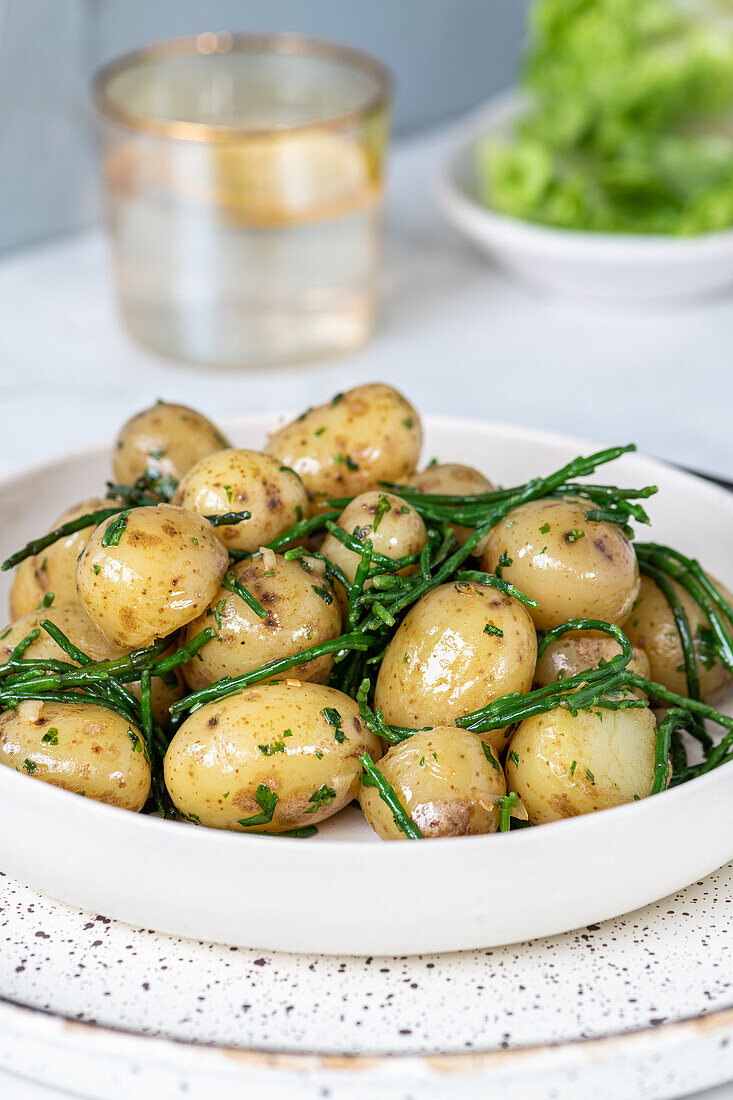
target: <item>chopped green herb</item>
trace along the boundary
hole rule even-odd
[[[93,566],[93,571],[96,576],[99,576],[101,571],[101,567],[100,565],[95,563]]]
[[[335,740],[340,744],[348,739],[343,731],[342,722],[342,717],[337,709],[330,707],[325,707],[322,712],[328,724],[335,728]]]
[[[231,504],[233,499],[233,493],[231,485],[223,485],[222,487],[226,493],[228,503]]]
[[[296,838],[309,838],[318,834],[318,828],[314,825],[309,826],[305,826],[291,830],[285,831],[281,835],[285,837]]]
[[[313,804],[306,812],[309,814],[318,812],[323,807],[327,805],[335,799],[336,795],[336,791],[325,783],[309,797],[309,802]]]
[[[264,756],[272,756],[286,751],[286,747],[284,741],[280,740],[276,740],[268,744],[258,744],[258,748]]]
[[[284,731],[282,736],[285,738],[291,737],[293,736],[292,732],[293,731],[289,728]]]
[[[334,407],[338,405],[342,401],[344,397],[344,393],[337,393],[333,398],[331,402],[331,406]]]
[[[483,629],[483,633],[499,637],[503,637],[503,630],[502,630],[491,623],[486,623]]]
[[[200,546],[199,545],[199,541],[196,537],[191,537],[192,544],[196,547]]]
[[[52,727],[42,736],[41,741],[50,745],[57,746],[59,742],[58,739],[58,728]]]
[[[42,572],[46,572],[48,561],[49,560],[45,557],[44,557],[40,566],[40,571]]]
[[[324,754],[320,750],[316,750],[315,754],[316,758],[320,760],[323,759]]]
[[[338,453],[332,456],[332,462],[335,464],[345,464],[349,470],[354,471],[359,470],[359,465],[348,455]]]
[[[418,766],[420,767],[424,767],[425,765],[425,758],[426,757],[422,756],[419,761]]]
[[[591,769],[587,769],[585,774],[591,783],[591,784],[595,784],[595,779],[594,774],[589,770]]]
[[[540,533],[545,534],[549,532],[551,528],[549,523],[545,522],[539,529]]]
[[[500,766],[495,756],[492,751],[490,746],[483,742],[481,742],[482,750],[485,757],[495,770],[500,771]]]
[[[226,608],[226,599],[222,599],[213,607],[213,615],[218,629],[221,630],[222,626],[222,614]]]
[[[333,601],[333,596],[327,590],[320,586],[312,585],[313,590],[326,604],[330,605]]]
[[[164,458],[166,453],[165,449],[159,449],[161,448],[150,451],[149,454],[150,458],[157,460]]]
[[[45,593],[40,606],[43,608],[47,608],[51,607],[54,601],[55,597],[55,593],[50,591]]]
[[[245,819],[239,819],[238,823],[244,827],[248,828],[253,826],[271,823],[278,800],[278,795],[274,792],[265,784],[259,784],[255,794],[255,800],[261,809],[261,813],[257,814]]]
[[[414,422],[412,417],[407,417],[402,420],[402,425],[410,431],[414,426]]]
[[[513,762],[515,766],[519,766],[520,760],[518,755],[516,751],[512,750],[509,754],[509,759]]]
[[[565,534],[565,540],[569,543],[573,543],[583,538],[585,534],[583,530],[576,528]]]
[[[111,518],[102,538],[101,543],[102,547],[116,546],[118,545],[127,525],[131,510],[126,510]]]
[[[577,765],[577,761],[573,760],[570,767],[569,772],[570,775],[573,776],[575,772]]]
[[[128,733],[133,747],[133,751],[138,752],[143,752],[143,747],[137,732],[132,727],[128,727]]]
[[[380,495],[374,516],[373,527],[373,531],[376,532],[384,515],[390,511],[391,505],[389,498],[383,495]]]
[[[314,436],[319,437],[323,435],[327,429],[325,426],[323,426],[313,432]]]
[[[506,552],[502,552],[498,561],[495,571],[496,578],[502,579],[502,572],[504,568],[509,567],[513,564],[513,559],[509,557]]]
[[[37,768],[36,764],[32,761],[30,759],[26,758],[23,765],[28,774],[32,774],[36,772]]]

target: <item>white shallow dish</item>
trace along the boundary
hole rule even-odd
[[[448,220],[504,268],[532,285],[558,293],[625,303],[651,304],[710,295],[733,285],[733,231],[721,231],[693,238],[681,238],[658,235],[606,234],[552,228],[512,218],[491,210],[481,201],[476,161],[476,146],[483,137],[504,135],[521,110],[522,97],[513,91],[496,97],[469,118],[436,180],[436,199]]]
[[[73,909],[0,875],[0,1096],[13,1100],[21,1077],[85,1097],[120,1100],[141,1098],[207,1100],[221,1092],[270,1100],[456,1100],[481,1100],[502,1094],[532,1100],[654,1100],[685,1095],[733,1078],[733,996],[731,985],[733,869],[731,865],[676,895],[628,916],[557,937],[491,950],[406,958],[345,958],[271,954],[167,937]]]
[[[352,807],[322,826],[319,837],[307,841],[226,833],[126,812],[86,800],[6,768],[0,768],[0,865],[7,873],[56,898],[105,915],[177,935],[274,950],[336,954],[398,955],[494,946],[558,933],[636,909],[700,878],[733,858],[733,769],[724,767],[687,785],[628,806],[509,835],[388,844],[379,841]],[[707,568],[732,583],[733,498],[721,489],[643,457],[627,456],[600,475],[626,485],[658,484],[663,491],[649,503],[656,538],[705,557]],[[502,485],[520,482],[594,449],[591,444],[519,428],[435,417],[427,422],[426,454],[477,465]],[[0,484],[0,513],[4,515],[0,552],[9,551],[46,526],[65,504],[98,491],[108,460],[105,450],[95,448],[14,477]],[[223,425],[238,444],[260,447],[271,417],[251,416]]]

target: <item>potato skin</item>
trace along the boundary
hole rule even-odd
[[[106,708],[92,704],[24,701],[19,706],[0,715],[0,763],[51,784],[98,801],[136,812],[143,808],[150,792],[150,768],[143,745],[142,734],[120,715]]]
[[[228,547],[254,552],[285,531],[300,519],[309,516],[308,495],[298,476],[269,455],[251,450],[226,449],[201,460],[183,477],[172,503],[202,515],[214,515],[247,510],[251,513],[251,518],[234,525],[215,527],[216,536]]]
[[[36,557],[28,557],[15,569],[8,600],[8,611],[11,622],[33,612],[39,606],[45,593],[41,590],[36,573]]]
[[[124,654],[125,650],[111,642],[93,622],[79,604],[54,606],[39,610],[22,617],[0,632],[0,662],[8,661],[13,649],[31,632],[38,627],[41,620],[46,619],[58,627],[70,641],[95,661],[114,659]],[[45,631],[41,629],[40,636],[26,649],[25,658],[37,660],[57,660],[75,664],[70,658]]]
[[[390,643],[380,668],[374,702],[383,712],[387,723],[405,727],[448,726],[458,718],[509,692],[525,692],[530,689],[536,662],[537,644],[536,633],[527,609],[520,603],[487,586],[449,583],[430,591],[410,609]],[[505,743],[504,730],[495,730],[481,736],[496,751]],[[487,623],[503,631],[502,637],[484,631]]]
[[[118,483],[129,485],[150,470],[179,481],[201,458],[231,445],[215,425],[200,413],[184,405],[160,402],[134,416],[123,425],[117,437],[112,453],[113,474]]]
[[[542,499],[522,505],[512,511],[491,530],[485,554],[481,557],[481,568],[489,572],[495,571],[503,554],[512,560],[512,564],[503,566],[501,576],[538,602],[539,606],[531,611],[536,627],[544,631],[574,618],[585,617],[621,624],[626,620],[639,591],[639,571],[636,556],[630,541],[617,525],[585,520],[588,503],[571,500]]]
[[[169,504],[132,509],[118,545],[103,546],[104,535],[114,517],[97,528],[82,554],[77,567],[77,586],[81,605],[92,620],[114,644],[129,650],[150,644],[157,638],[165,637],[184,626],[203,611],[210,603],[228,566],[228,554],[205,518]]]
[[[170,745],[164,761],[165,782],[174,803],[183,814],[209,827],[249,832],[281,833],[304,826],[315,825],[339,811],[356,796],[361,768],[358,757],[367,750],[376,761],[382,753],[378,739],[359,721],[357,704],[345,694],[323,685],[290,681],[259,686],[199,708],[181,725]],[[255,798],[260,784],[279,796],[271,822],[243,827],[241,821],[262,812]],[[336,739],[337,729],[326,720],[325,708],[333,708],[340,716],[344,740],[340,744]]]
[[[446,463],[433,465],[413,475],[409,481],[410,486],[425,494],[457,495],[466,496],[487,493],[495,490],[494,484],[479,471],[473,467],[455,463]],[[459,545],[463,545],[472,533],[472,529],[456,524],[451,527]],[[478,557],[485,547],[485,540],[481,541],[473,553]]]
[[[357,530],[360,541],[370,540],[375,551],[387,557],[394,559],[421,551],[427,540],[427,532],[423,520],[414,509],[395,495],[374,490],[358,495],[343,511],[337,522],[347,533],[352,534]],[[328,533],[319,551],[343,571],[349,581],[353,582],[360,559],[359,555],[347,548],[334,535]],[[401,575],[406,575],[416,570],[416,565],[399,570]],[[385,500],[389,505],[388,511],[381,511]],[[378,527],[374,531],[375,520]]]
[[[520,723],[510,743],[505,765],[507,784],[522,800],[532,823],[536,825],[613,807],[650,795],[654,774],[656,725],[652,711],[648,708],[613,711],[580,711],[574,718],[568,709],[560,707],[547,713],[526,719]]]
[[[415,470],[419,456],[422,437],[420,418],[417,412],[404,396],[387,384],[376,383],[357,387],[336,396],[329,402],[309,410],[274,434],[265,447],[266,452],[298,473],[313,501],[318,502],[329,496],[354,496],[376,487],[379,481],[405,482]]]
[[[606,663],[621,653],[621,647],[614,639],[596,632],[584,631],[571,631],[552,642],[543,655],[538,660],[535,672],[534,683],[535,687],[545,686],[566,679],[584,671],[597,668],[603,659]],[[649,662],[644,650],[632,646],[632,657],[627,669],[649,679]]]
[[[207,627],[216,628],[218,637],[203,647],[195,658],[184,667],[184,675],[190,688],[195,691],[227,676],[239,676],[273,660],[292,655],[311,646],[338,637],[341,631],[341,615],[338,603],[318,560],[288,561],[282,556],[270,553],[236,564],[232,569],[238,581],[266,608],[267,617],[263,620],[237,595],[222,587],[215,594],[207,610],[186,627],[185,642]],[[323,682],[332,668],[334,658],[327,656],[294,667],[277,678]]]
[[[47,592],[54,592],[54,604],[78,604],[76,585],[76,567],[78,558],[95,529],[95,524],[50,544],[40,555],[26,559],[16,570],[9,600],[10,619],[16,619],[37,609]],[[91,498],[69,508],[47,529],[51,531],[80,516],[114,506],[114,501],[107,498]]]
[[[688,696],[688,687],[684,671],[679,671],[684,659],[672,612],[662,592],[651,578],[642,575],[639,596],[624,627],[625,632],[630,641],[646,653],[650,667],[650,679],[683,696]],[[695,641],[696,661],[700,683],[701,698],[708,703],[716,702],[731,686],[733,678],[718,658],[711,662],[705,654],[707,664],[700,659],[699,630],[710,628],[706,616],[683,588],[674,581],[670,582],[685,611]],[[733,599],[725,587],[713,581],[727,599]]]
[[[379,769],[393,788],[400,802],[426,838],[483,834],[496,832],[499,822],[498,799],[506,793],[504,775],[497,757],[479,735],[453,727],[438,727],[428,731],[418,732],[399,744],[391,747],[380,762]],[[360,785],[359,802],[370,825],[383,840],[406,839],[395,823],[391,812],[375,788]]]

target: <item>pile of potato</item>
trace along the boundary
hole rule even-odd
[[[474,567],[501,575],[538,604],[534,609],[481,583],[443,583],[419,599],[398,622],[379,667],[374,703],[387,723],[419,731],[390,748],[365,726],[355,699],[327,684],[334,656],[303,662],[279,677],[195,709],[174,733],[163,764],[168,793],[183,818],[214,828],[286,834],[319,823],[358,797],[370,826],[385,840],[403,836],[376,788],[360,785],[361,757],[367,751],[425,837],[491,833],[499,827],[499,800],[510,790],[520,797],[515,813],[536,825],[629,802],[649,794],[654,771],[656,724],[651,708],[573,713],[562,707],[485,735],[457,728],[455,720],[510,692],[524,693],[608,661],[621,650],[609,637],[566,633],[537,661],[538,633],[580,616],[622,625],[635,647],[633,666],[642,674],[680,691],[681,652],[671,611],[653,582],[640,578],[634,547],[618,525],[585,520],[586,502],[547,498],[517,507],[483,541]],[[217,635],[171,678],[153,680],[153,710],[164,729],[171,704],[183,696],[341,636],[349,603],[343,586],[330,583],[322,561],[308,554],[291,561],[266,546],[301,520],[325,510],[329,497],[350,498],[338,526],[372,540],[375,551],[394,560],[421,550],[429,534],[418,511],[379,483],[409,484],[422,492],[462,495],[489,492],[494,487],[484,472],[449,462],[418,471],[422,437],[419,414],[403,396],[385,384],[362,385],[306,412],[273,434],[260,451],[234,447],[208,419],[182,405],[159,403],[125,423],[112,449],[114,482],[128,486],[151,471],[177,485],[170,501],[129,509],[56,542],[17,569],[10,600],[11,625],[0,636],[0,662],[45,618],[95,661],[115,658],[166,638],[169,652],[211,626]],[[141,810],[148,800],[151,775],[141,732],[102,705],[30,701],[0,713],[0,762],[49,783],[126,809]],[[351,584],[360,557],[329,532],[317,546]],[[699,661],[703,699],[714,699],[730,686],[730,676],[719,661]],[[43,630],[24,655],[29,659],[69,659]],[[111,505],[110,500],[94,499],[72,506],[52,526]],[[233,574],[266,612],[257,614],[224,580]],[[205,517],[247,511],[250,517],[217,527]],[[455,525],[459,545],[471,532]]]

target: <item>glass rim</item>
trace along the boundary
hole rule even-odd
[[[92,94],[97,109],[102,116],[130,130],[181,140],[204,142],[223,142],[246,138],[257,138],[312,131],[343,129],[388,106],[392,88],[392,78],[386,67],[370,55],[348,46],[298,33],[282,32],[254,34],[222,32],[203,32],[159,41],[123,54],[101,67],[92,78]],[[270,53],[283,56],[308,56],[341,62],[372,77],[375,82],[375,90],[357,107],[309,121],[261,126],[242,126],[159,118],[139,113],[126,107],[111,96],[108,89],[111,81],[126,70],[142,65],[179,58],[234,53]]]

